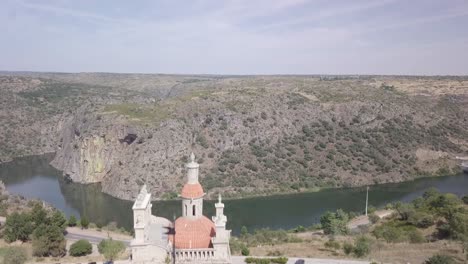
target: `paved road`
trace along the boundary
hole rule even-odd
[[[85,239],[89,241],[90,243],[94,244],[98,244],[101,240],[106,239],[108,238],[107,234],[97,235],[82,234],[79,230],[75,230],[73,229],[67,228],[67,233],[65,236],[67,240],[76,240]],[[118,240],[124,242],[125,245],[128,246],[130,245],[130,240],[116,239],[115,237],[114,240]],[[6,217],[0,217],[0,224],[4,224],[5,220],[6,222]]]
[[[367,264],[371,263],[369,261],[349,260],[329,259],[325,259],[305,258],[289,258],[287,263],[290,264],[294,264],[298,259],[302,259],[304,260],[306,264]],[[245,260],[244,262],[245,257],[241,256],[233,256],[232,259],[232,263],[235,264],[245,264]]]
[[[78,240],[83,239],[87,240],[91,243],[94,244],[98,244],[102,240],[108,238],[105,236],[94,236],[81,234],[73,233],[68,232],[65,236],[67,240]],[[131,241],[127,240],[113,239],[116,240],[121,241],[127,246],[129,246]]]

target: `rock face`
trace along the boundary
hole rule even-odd
[[[18,77],[25,87],[8,91],[7,95],[18,98],[23,106],[17,113],[31,111],[36,120],[22,124],[25,130],[44,124],[56,124],[33,136],[45,145],[27,153],[40,153],[53,147],[57,153],[52,163],[73,181],[81,183],[101,183],[103,191],[123,199],[134,199],[141,185],[146,183],[154,198],[173,198],[182,185],[184,179],[183,166],[190,152],[195,152],[201,167],[200,179],[209,196],[222,190],[227,196],[260,195],[283,192],[293,192],[324,187],[337,187],[401,181],[425,175],[456,173],[459,166],[451,157],[468,152],[468,106],[468,96],[458,87],[468,85],[468,80],[455,77],[449,81],[435,78],[389,77],[367,77],[363,79],[340,77],[329,79],[314,77],[268,77],[146,76],[88,74],[84,75],[61,75],[45,74],[40,85],[34,84],[37,76]],[[446,94],[439,94],[436,87],[431,94],[420,87],[429,85],[442,88]],[[2,154],[6,158],[16,155]],[[63,94],[57,100],[55,94]]]

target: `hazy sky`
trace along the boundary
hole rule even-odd
[[[202,73],[225,74],[449,74],[457,75],[468,74],[468,0],[343,0],[339,1],[321,0],[234,0],[136,1],[52,0],[48,1],[32,0],[0,0],[0,70],[11,70],[87,72]]]

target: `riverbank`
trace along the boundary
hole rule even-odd
[[[68,216],[73,215],[79,218],[84,215],[92,222],[101,227],[115,221],[118,227],[131,230],[133,226],[131,211],[133,201],[121,200],[101,192],[99,185],[93,184],[86,185],[65,181],[61,172],[50,166],[46,157],[35,156],[25,159],[17,160],[9,164],[0,166],[0,176],[10,193],[28,198],[35,198],[45,201],[62,211]],[[299,226],[310,226],[318,222],[320,216],[326,211],[333,211],[341,207],[344,211],[363,212],[365,204],[365,187],[355,188],[323,189],[309,192],[238,199],[225,200],[228,228],[232,229],[234,234],[238,234],[242,225],[252,229],[267,228],[276,229],[290,229]],[[421,178],[407,182],[371,186],[369,194],[369,204],[377,207],[398,201],[409,201],[421,194],[428,188],[435,187],[442,191],[465,195],[468,188],[468,175],[462,174],[455,176]],[[170,219],[175,215],[180,215],[180,204],[178,200],[153,201],[153,214]],[[205,215],[214,215],[214,200],[205,201],[204,211]]]

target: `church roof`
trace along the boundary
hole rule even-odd
[[[199,198],[203,196],[204,194],[203,188],[202,187],[200,183],[190,184],[186,183],[188,184],[185,184],[182,190],[181,195],[184,198]]]
[[[211,238],[215,236],[215,228],[214,224],[211,220],[204,216],[194,219],[181,217],[176,220],[175,225],[176,234],[175,237],[175,247],[179,249],[189,249],[208,248],[212,247],[211,242]],[[168,236],[171,241],[173,240],[172,236]]]

